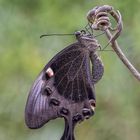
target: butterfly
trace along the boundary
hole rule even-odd
[[[75,34],[77,42],[70,45],[61,51],[53,57],[43,69],[38,76],[30,90],[28,98],[25,109],[25,121],[27,126],[32,129],[36,129],[41,127],[49,121],[56,118],[60,117],[64,118],[65,122],[65,129],[61,140],[75,140],[74,135],[74,129],[77,123],[79,123],[89,118],[94,115],[95,111],[96,104],[95,89],[95,84],[102,78],[104,70],[103,64],[97,52],[100,47],[100,45],[97,40],[93,36],[86,33],[82,31],[76,31]]]

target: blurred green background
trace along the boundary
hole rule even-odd
[[[70,36],[58,37],[39,38],[40,35],[46,33],[73,33],[74,31],[82,29],[86,24],[86,13],[92,8],[98,5],[102,5],[107,4],[111,5],[116,9],[120,10],[123,18],[124,25],[124,29],[122,34],[118,41],[123,51],[136,68],[140,71],[140,7],[140,0],[131,1],[133,0],[0,0],[0,140],[59,140],[62,134],[64,127],[64,123],[62,119],[58,119],[50,122],[39,130],[29,130],[24,123],[24,109],[29,90],[33,82],[38,74],[44,66],[55,54],[66,46],[75,41],[75,38]],[[109,52],[100,52],[105,68],[105,72],[101,81],[96,85],[97,107],[95,116],[87,121],[85,121],[76,127],[75,135],[77,140],[140,140],[140,87],[139,83],[131,74],[118,58],[115,53]],[[104,47],[107,42],[99,36],[99,39]]]

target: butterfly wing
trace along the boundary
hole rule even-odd
[[[38,128],[40,127],[50,120],[59,117],[64,117],[67,121],[65,122],[69,122],[75,123],[89,117],[89,116],[93,115],[93,110],[91,109],[92,105],[95,100],[94,87],[93,89],[90,71],[89,56],[88,52],[84,51],[84,50],[79,43],[74,43],[63,50],[54,57],[44,68],[34,83],[30,91],[25,110],[25,119],[26,123],[29,128]],[[63,137],[65,137],[65,133],[64,135]]]

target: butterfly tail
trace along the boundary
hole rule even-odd
[[[63,135],[60,140],[75,140],[74,135],[74,131],[75,125],[72,120],[69,120],[65,119],[65,129]]]

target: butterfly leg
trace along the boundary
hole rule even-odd
[[[104,68],[101,58],[94,52],[92,52],[90,56],[91,61],[92,65],[92,78],[93,84],[97,83],[102,77],[104,72]]]

